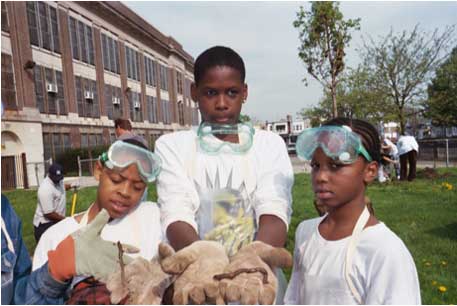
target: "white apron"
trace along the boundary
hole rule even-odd
[[[305,272],[302,276],[299,298],[300,303],[305,304],[317,304],[322,303],[322,296],[326,297],[326,304],[342,304],[346,305],[351,304],[364,304],[360,294],[356,289],[349,275],[351,270],[354,253],[362,231],[368,221],[370,215],[366,206],[359,217],[348,244],[346,255],[344,270],[344,278],[336,277],[330,279],[327,275],[324,279],[318,275],[312,275],[306,274],[306,270],[303,266],[302,269]]]

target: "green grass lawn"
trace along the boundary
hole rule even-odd
[[[395,232],[403,240],[413,256],[419,275],[422,299],[423,304],[457,304],[457,168],[439,170],[445,177],[434,179],[419,178],[413,182],[397,182],[386,184],[374,184],[368,188],[368,194],[373,203],[376,216]],[[295,229],[302,220],[316,217],[317,215],[312,204],[313,198],[310,185],[310,177],[306,174],[295,175],[295,184],[293,190],[293,206],[294,210],[289,231],[287,248],[293,252]],[[36,205],[36,191],[15,190],[4,192],[23,221],[23,231],[24,239],[29,251],[33,252],[35,245],[32,221]],[[95,198],[96,187],[81,189],[78,194],[77,212],[86,209]],[[156,191],[154,186],[150,184],[148,197],[151,201],[156,199]],[[67,213],[70,209],[72,192],[68,191],[67,196]],[[442,183],[449,183],[452,187],[451,191]],[[446,288],[445,292],[439,291],[440,285]]]

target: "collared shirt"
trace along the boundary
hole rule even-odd
[[[50,222],[52,221],[48,219],[43,215],[50,213],[55,212],[64,217],[66,213],[66,193],[62,179],[57,185],[47,176],[43,181],[38,190],[37,202],[37,206],[33,221],[33,225],[37,227],[41,224]]]

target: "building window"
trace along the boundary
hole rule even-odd
[[[8,17],[6,4],[5,1],[2,1],[1,4],[1,30],[5,32],[9,32],[9,21]]]
[[[139,53],[131,48],[130,48],[126,46],[125,48],[126,54],[126,65],[127,65],[126,69],[128,78],[139,81],[140,80],[139,71]]]
[[[183,87],[184,96],[185,96],[190,98],[191,96],[191,90],[190,92],[191,84],[192,83],[191,80],[187,79],[185,79],[184,82],[184,89]]]
[[[161,136],[160,132],[154,132],[149,134],[148,143],[149,149],[154,151],[155,143],[160,136]]]
[[[184,125],[184,105],[183,101],[178,101],[178,115],[179,119],[178,117],[179,123],[180,125]]]
[[[111,132],[110,135],[110,143],[112,143],[116,141],[117,139],[116,134],[113,132]]]
[[[45,67],[43,67],[36,65],[34,68],[36,103],[40,113],[64,115],[68,114],[65,102],[62,72]]]
[[[143,120],[141,103],[140,98],[140,94],[136,92],[131,91],[130,90],[128,94],[130,105],[130,116],[132,121],[137,122],[142,122]]]
[[[165,124],[171,124],[171,104],[169,101],[165,100],[161,100],[162,119],[162,122]]]
[[[147,107],[148,119],[150,123],[158,123],[158,111],[157,98],[156,98],[152,96],[146,96],[147,103]]]
[[[177,80],[177,90],[178,94],[183,94],[183,81],[182,74],[180,72],[176,72]]]
[[[86,134],[81,134],[81,148],[85,148],[88,147],[88,135]]]
[[[91,65],[95,65],[94,55],[94,51],[93,34],[92,27],[70,16],[69,18],[71,45],[73,59],[79,60],[86,63]]]
[[[145,56],[144,57],[145,68],[146,84],[153,86],[157,86],[156,75],[156,68],[157,70],[156,62],[149,58]]]
[[[56,159],[60,154],[71,148],[70,135],[69,133],[43,133],[43,143],[44,159],[47,160],[50,158]]]
[[[81,133],[81,148],[88,148],[88,147],[92,148],[98,146],[102,146],[106,144],[103,141],[103,139],[102,134],[96,133],[98,134],[95,134]]]
[[[168,91],[168,68],[165,66],[159,64],[160,83],[160,88],[163,90]]]
[[[102,34],[102,52],[104,68],[106,70],[118,74],[120,73],[119,66],[119,59],[118,42],[114,39],[104,34]]]
[[[26,4],[30,38],[31,44],[48,50],[56,53],[60,53],[59,31],[56,8],[48,5],[44,2],[34,2],[28,1]]]
[[[13,69],[12,56],[2,53],[1,56],[1,99],[4,104],[5,109],[12,109],[16,110],[17,108],[14,73]]]
[[[121,92],[121,88],[112,86],[110,85],[105,85],[105,104],[108,114],[108,118],[113,120],[117,118],[122,117],[123,113],[122,111],[123,107],[122,106],[123,104]]]
[[[192,108],[192,125],[197,126],[195,125],[199,125],[198,110],[198,108],[194,107],[196,108]]]
[[[80,117],[86,117],[99,118],[100,116],[98,97],[96,83],[96,81],[88,79],[83,78],[75,75],[75,84],[78,113]]]

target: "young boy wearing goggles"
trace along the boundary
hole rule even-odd
[[[163,161],[163,170],[158,179],[157,187],[163,227],[172,246],[179,252],[162,266],[166,272],[181,273],[175,283],[173,300],[174,304],[234,302],[246,304],[273,303],[276,295],[281,304],[281,293],[277,294],[278,281],[274,273],[276,265],[268,261],[266,253],[285,244],[291,211],[291,188],[293,184],[293,171],[284,142],[278,135],[268,131],[254,130],[250,125],[239,122],[240,112],[248,93],[243,60],[235,51],[226,47],[216,46],[205,51],[196,59],[194,70],[194,82],[191,87],[191,93],[194,100],[198,102],[203,121],[198,130],[182,131],[161,136],[156,143],[156,151]],[[214,280],[213,275],[238,270],[243,263],[245,268],[264,267],[268,273],[269,285],[263,285],[261,272],[236,276],[233,280]],[[190,254],[194,261],[180,269],[173,269],[173,260]],[[220,254],[220,256],[209,256],[205,254]]]
[[[380,156],[380,143],[378,133],[372,125],[362,120],[342,118],[337,118],[327,122],[323,127],[304,130],[297,140],[297,154],[302,158],[311,162],[312,187],[318,201],[326,206],[327,212],[324,216],[302,222],[296,230],[294,260],[294,266],[285,299],[285,304],[420,304],[421,300],[417,273],[413,259],[403,242],[383,223],[377,220],[375,216],[369,213],[364,199],[367,185],[376,178]]]
[[[162,239],[159,210],[156,204],[151,202],[139,202],[148,183],[154,181],[160,171],[161,165],[160,159],[146,148],[142,143],[134,139],[125,139],[117,141],[111,145],[108,151],[102,155],[95,165],[94,174],[99,183],[95,200],[88,210],[72,217],[68,217],[49,229],[42,237],[35,251],[33,261],[33,270],[38,269],[49,260],[49,271],[55,279],[64,282],[72,280],[73,285],[90,276],[104,281],[119,268],[118,256],[118,247],[114,242],[120,242],[131,247],[126,249],[126,253],[133,248],[139,252],[131,257],[139,256],[149,260],[157,255],[159,243]],[[124,257],[125,265],[131,261],[130,257]],[[91,232],[95,235],[91,238],[87,237]],[[62,302],[62,296],[55,302]]]

